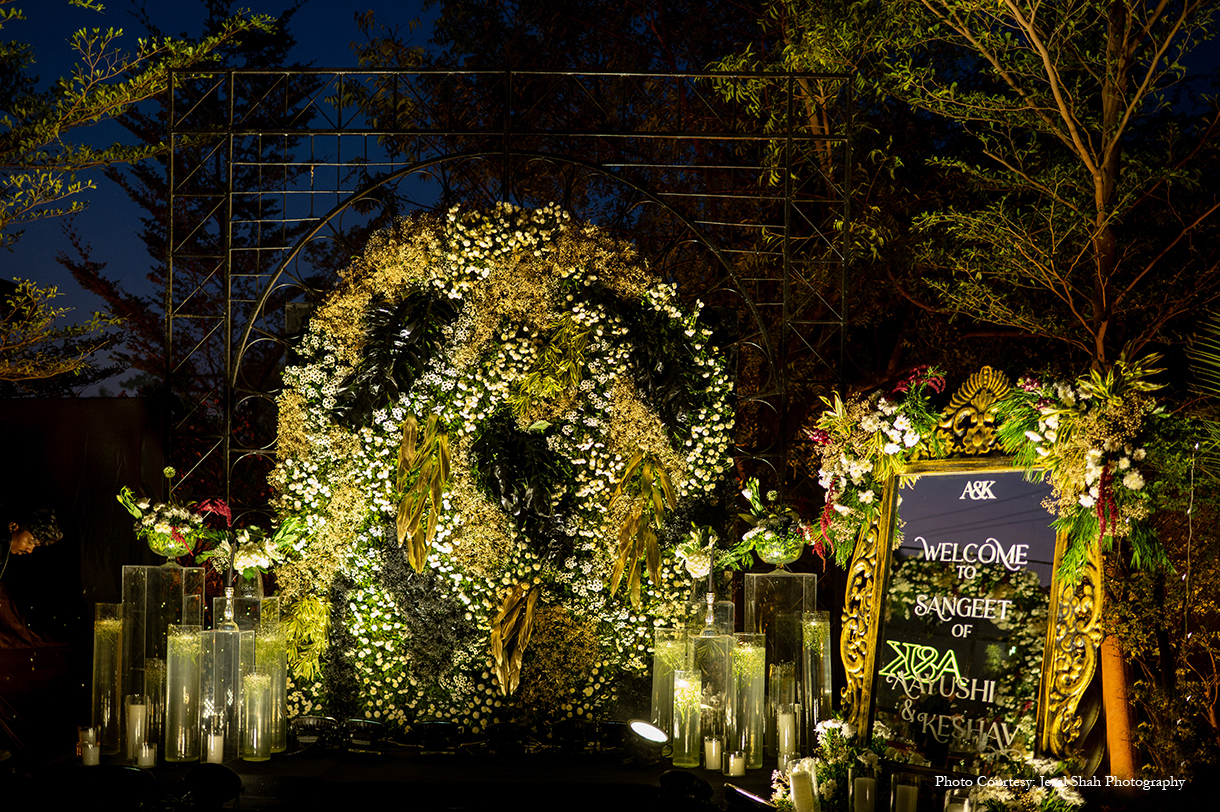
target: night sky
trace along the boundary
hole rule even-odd
[[[354,68],[358,65],[350,44],[364,39],[355,22],[355,16],[372,8],[379,21],[406,31],[411,20],[421,19],[421,27],[413,34],[412,44],[426,45],[437,8],[430,9],[425,20],[421,0],[307,0],[289,27],[297,42],[291,59],[320,68]],[[147,35],[129,11],[136,5],[130,0],[104,2],[104,14],[69,6],[67,0],[18,0],[13,5],[24,10],[26,21],[6,24],[1,35],[7,40],[32,43],[36,60],[34,69],[44,87],[71,70],[75,53],[68,44],[72,33],[82,28],[122,28],[125,32],[120,44],[133,49],[137,38]],[[76,218],[76,225],[93,249],[93,260],[107,262],[106,275],[130,281],[132,291],[154,293],[145,278],[151,261],[138,237],[141,211],[120,188],[95,171],[82,177],[91,177],[99,188],[84,195],[90,207]],[[74,308],[69,320],[86,319],[93,310],[105,308],[101,299],[81,290],[68,271],[55,260],[57,252],[71,250],[60,219],[51,219],[25,226],[25,234],[10,251],[0,251],[0,274],[7,279],[18,277],[58,286],[63,294],[54,304]],[[198,35],[204,15],[202,4],[193,0],[149,1],[153,21],[173,35]],[[89,138],[97,146],[127,136],[119,125],[109,124],[78,132],[77,138]],[[292,5],[284,0],[249,0],[233,6],[275,16]],[[113,380],[105,385],[112,391],[120,388]]]

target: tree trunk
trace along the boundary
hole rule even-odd
[[[1100,651],[1103,696],[1107,741],[1110,763],[1110,774],[1119,779],[1127,780],[1135,777],[1135,758],[1131,740],[1131,712],[1128,694],[1128,676],[1121,642],[1117,637],[1110,635],[1103,640]]]

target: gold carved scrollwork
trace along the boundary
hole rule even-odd
[[[943,410],[936,430],[946,449],[946,456],[970,455],[985,455],[997,449],[993,406],[1011,387],[1005,375],[985,365],[967,381],[953,396],[948,406]]]
[[[859,729],[864,729],[868,722],[882,600],[878,587],[878,575],[884,572],[879,565],[879,558],[887,558],[888,545],[883,542],[879,525],[875,521],[867,529],[857,544],[848,571],[847,589],[842,616],[842,633],[840,639],[840,651],[846,674],[846,684],[842,691],[842,709],[844,717]]]
[[[1094,546],[1079,582],[1070,584],[1055,574],[1050,591],[1038,713],[1038,747],[1042,752],[1061,757],[1068,755],[1083,726],[1079,707],[1095,671],[1101,639],[1102,575],[1100,554]],[[863,731],[870,720],[874,676],[878,667],[882,612],[890,564],[890,542],[896,521],[896,480],[887,484],[886,506],[881,521],[872,523],[858,540],[848,572],[840,647],[847,682],[841,693],[843,717]],[[943,442],[943,456],[937,461],[924,461],[919,467],[924,470],[971,470],[986,463],[976,458],[998,451],[994,404],[1009,391],[1011,385],[1003,374],[985,366],[960,388],[942,412],[936,433]],[[1070,539],[1061,534],[1056,543],[1054,570],[1057,574],[1061,556]],[[975,463],[961,458],[972,457]]]
[[[1103,601],[1101,556],[1096,544],[1092,547],[1078,583],[1070,583],[1063,579],[1055,578],[1050,604],[1050,615],[1044,658],[1040,704],[1039,749],[1058,757],[1066,756],[1081,732],[1082,720],[1076,711],[1097,667],[1098,648],[1102,640],[1101,618]],[[1059,564],[1057,553],[1056,570]]]

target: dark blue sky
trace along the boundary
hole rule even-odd
[[[45,85],[70,72],[75,54],[68,43],[73,33],[82,28],[122,28],[125,34],[120,43],[125,49],[134,49],[136,38],[147,35],[131,14],[132,0],[104,1],[104,14],[69,6],[67,0],[18,0],[13,4],[24,11],[27,21],[7,24],[0,33],[5,39],[32,43],[36,60],[35,71]],[[357,66],[350,44],[363,39],[354,17],[372,8],[380,21],[406,29],[411,21],[422,17],[421,0],[308,0],[292,21],[291,30],[297,42],[292,59],[322,68],[352,68]],[[84,196],[90,207],[76,218],[77,227],[93,247],[93,260],[107,262],[107,275],[131,281],[133,291],[149,285],[144,278],[151,262],[138,238],[140,211],[116,185],[97,172],[86,175],[99,186]],[[64,295],[55,304],[75,308],[70,319],[86,319],[93,310],[104,308],[102,300],[81,290],[68,271],[55,261],[57,251],[71,251],[60,219],[50,219],[27,226],[23,237],[10,252],[0,250],[0,276],[32,279],[41,284],[56,284]],[[194,0],[148,0],[152,19],[168,33],[198,35],[204,15],[202,4]],[[233,5],[276,16],[292,4],[283,0],[248,0]],[[100,144],[126,134],[116,124],[91,129],[92,143]],[[413,42],[424,46],[430,37],[430,23],[437,13],[435,7],[414,35]]]

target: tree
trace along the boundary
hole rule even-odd
[[[1184,65],[1192,50],[1209,38],[1218,5],[1204,0],[1080,0],[1066,5],[1024,1],[922,0],[904,6],[902,48],[892,50],[882,82],[885,89],[913,106],[954,123],[981,151],[978,160],[946,155],[939,163],[989,195],[983,206],[925,212],[915,223],[928,238],[922,260],[943,305],[958,314],[1062,342],[1097,369],[1108,369],[1124,351],[1132,358],[1150,343],[1173,338],[1175,326],[1220,296],[1214,240],[1220,198],[1205,163],[1214,161],[1220,107],[1198,95],[1179,98],[1174,90],[1190,93]],[[930,62],[929,53],[954,53],[954,60]],[[987,84],[968,84],[971,76],[984,76]]]
[[[166,146],[159,141],[134,145],[118,143],[98,149],[81,140],[84,131],[105,120],[116,118],[165,90],[171,69],[193,66],[213,60],[217,50],[252,32],[267,31],[272,21],[265,15],[230,17],[210,35],[195,42],[165,37],[139,39],[134,52],[124,51],[119,45],[122,29],[80,29],[69,40],[79,57],[71,76],[58,79],[50,89],[38,91],[29,70],[35,59],[30,45],[18,42],[0,43],[0,100],[4,109],[0,121],[0,245],[10,245],[21,237],[21,224],[80,211],[86,205],[80,196],[94,187],[92,181],[77,179],[77,173],[90,169],[140,161],[163,152]],[[0,27],[25,19],[19,8],[0,9]],[[67,0],[67,4],[101,12],[104,7],[95,0]],[[14,0],[0,0],[0,6],[10,5]]]
[[[189,306],[177,306],[173,324],[175,357],[167,359],[165,302],[160,296],[135,294],[121,282],[131,271],[108,275],[107,263],[93,260],[90,246],[67,225],[72,250],[57,257],[84,289],[101,297],[127,324],[123,347],[114,353],[145,382],[165,380],[173,407],[179,409],[170,455],[191,475],[185,486],[196,496],[226,495],[226,460],[215,450],[226,433],[224,406],[230,361],[224,331],[217,328],[230,306],[236,331],[250,318],[250,304],[260,296],[261,254],[235,251],[228,274],[219,274],[213,256],[224,253],[223,234],[235,243],[250,242],[257,226],[247,225],[280,210],[276,201],[236,196],[231,224],[206,197],[180,195],[172,212],[167,212],[169,162],[190,163],[196,155],[216,148],[215,142],[202,138],[196,143],[185,142],[173,155],[164,150],[137,164],[108,166],[103,172],[144,211],[139,237],[147,253],[147,277],[154,289],[167,290],[170,215],[179,235],[192,232],[206,258],[179,257],[173,268],[174,289],[189,292]],[[241,435],[239,442],[258,448],[268,447],[275,432],[274,403],[251,393],[274,390],[283,358],[281,343],[264,340],[245,356],[239,390],[231,399],[242,403],[231,430]],[[230,111],[243,121],[254,111],[261,117],[270,111],[296,122],[309,119],[310,95],[318,89],[310,79],[293,85],[282,106],[268,102],[280,78],[248,77],[231,111],[213,93],[193,102],[192,119],[203,129],[224,130]],[[226,68],[291,68],[289,54],[296,43],[288,28],[303,0],[292,4],[267,26],[219,44],[211,54],[215,63]],[[309,169],[292,166],[294,139],[233,139],[234,187],[254,187],[252,179],[277,170],[258,167],[270,143],[281,157],[274,163],[288,178]],[[115,117],[134,143],[151,146],[163,139],[169,107],[168,93]],[[204,13],[200,41],[217,38],[233,18],[234,0],[200,0]],[[253,453],[235,493],[257,504],[265,487],[265,459]],[[193,164],[192,185],[205,193],[225,188],[225,161],[203,161]],[[137,22],[156,37],[163,37],[152,10],[142,4],[134,12]],[[303,226],[289,224],[281,236],[290,240]],[[186,96],[192,91],[186,78],[176,91]],[[273,313],[282,300],[273,299],[262,315]]]
[[[79,374],[88,368],[95,353],[109,345],[115,336],[108,329],[119,322],[112,317],[96,312],[90,321],[74,325],[63,325],[62,320],[69,310],[55,307],[50,302],[60,294],[54,286],[40,287],[28,280],[0,281],[0,381],[6,384],[46,380],[64,374]]]

